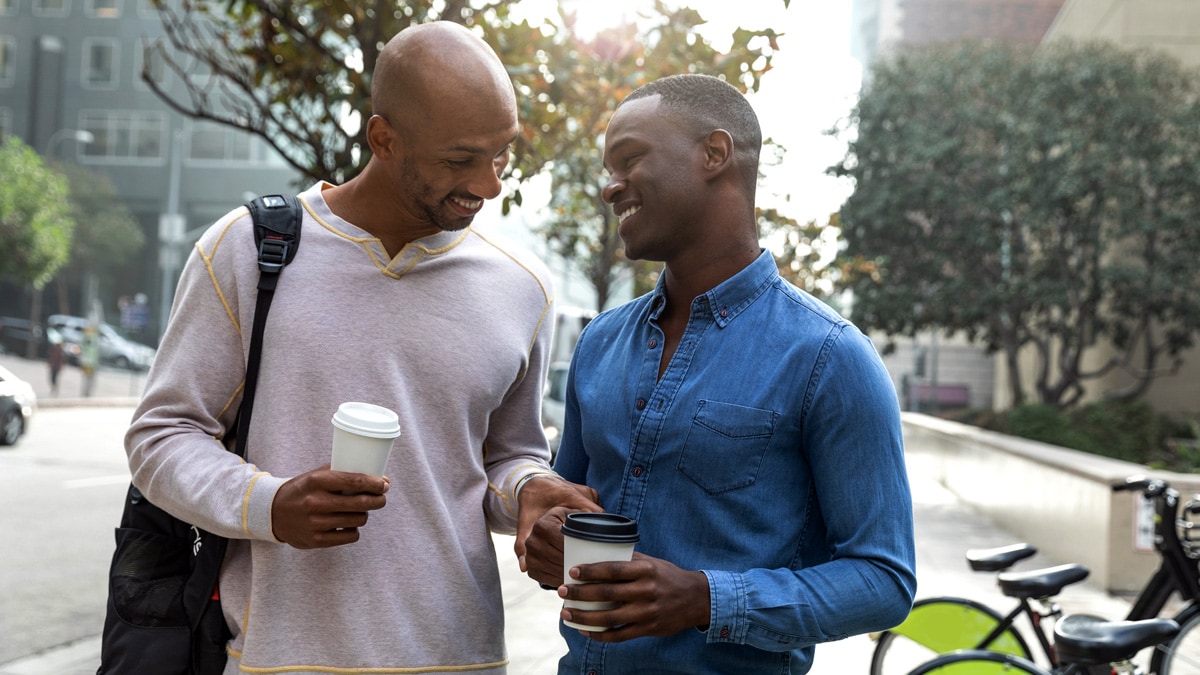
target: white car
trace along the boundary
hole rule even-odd
[[[28,427],[29,422],[36,408],[37,400],[32,386],[4,368],[0,366],[0,446],[10,446],[16,444]]]
[[[126,338],[112,325],[102,322],[97,325],[99,345],[99,359],[101,364],[114,366],[123,369],[142,371],[148,370],[155,356],[155,350],[151,347]],[[51,315],[47,320],[47,327],[58,331],[66,344],[82,347],[85,330],[89,323],[88,319],[82,317],[62,315]],[[76,350],[69,350],[69,354],[79,352]],[[78,365],[77,357],[72,361]]]

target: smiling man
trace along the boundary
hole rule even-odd
[[[204,233],[186,264],[169,326],[126,440],[134,484],[155,504],[186,521],[231,539],[219,580],[221,607],[231,634],[225,673],[504,673],[506,661],[500,579],[489,530],[526,532],[546,509],[559,504],[595,510],[594,493],[552,476],[539,412],[549,353],[553,294],[547,269],[529,254],[505,247],[469,227],[486,200],[497,197],[518,123],[513,87],[495,52],[469,30],[450,22],[409,27],[386,44],[375,69],[367,137],[372,157],[362,173],[343,185],[317,184],[301,194],[303,235],[295,259],[281,276],[264,335],[259,384],[244,462],[216,441],[231,431],[239,407],[259,274],[250,217],[245,207],[234,210]],[[345,401],[364,401],[396,411],[402,434],[393,446],[385,477],[329,470],[333,413]]]
[[[568,573],[583,584],[562,585],[562,540],[558,530],[569,508],[551,509],[536,525],[524,551],[527,573],[571,601],[618,601],[615,610],[563,609],[562,619],[609,629],[590,633],[561,627],[570,651],[560,662],[559,674],[807,673],[818,643],[891,627],[906,618],[915,590],[913,527],[897,400],[888,375],[869,340],[830,308],[780,278],[772,256],[758,244],[754,202],[761,134],[753,109],[736,89],[715,77],[685,75],[660,79],[635,91],[617,107],[605,135],[604,164],[610,175],[602,197],[613,207],[628,257],[666,263],[655,291],[593,319],[579,337],[568,376],[564,430],[554,468],[565,478],[595,488],[606,510],[638,519],[640,539],[632,561],[578,565]]]

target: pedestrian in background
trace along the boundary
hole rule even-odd
[[[80,347],[79,360],[80,368],[83,376],[82,397],[90,397],[94,389],[96,374],[99,364],[99,336],[97,326],[90,321],[84,329]]]
[[[52,328],[47,331],[48,350],[47,353],[47,362],[49,371],[50,391],[51,395],[57,396],[59,376],[65,362],[65,353],[62,336],[57,330]]]
[[[758,120],[748,101],[732,86],[712,76],[684,75],[657,80],[633,92],[616,108],[605,134],[604,166],[611,175],[601,194],[619,220],[618,231],[630,259],[666,262],[654,291],[592,319],[578,339],[568,376],[564,429],[554,468],[565,478],[595,488],[605,509],[637,520],[640,539],[632,561],[577,565],[568,572],[578,584],[563,585],[561,526],[567,509],[550,510],[524,544],[528,574],[570,601],[617,601],[616,609],[562,609],[562,619],[608,630],[592,632],[560,627],[570,652],[560,660],[559,674],[681,673],[808,673],[816,644],[897,626],[908,614],[916,587],[912,512],[896,393],[871,341],[832,309],[781,278],[772,255],[758,244],[754,199],[762,140]]]

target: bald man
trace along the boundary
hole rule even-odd
[[[318,183],[300,195],[304,210],[300,251],[281,277],[266,328],[255,412],[244,462],[215,442],[231,430],[240,400],[258,273],[250,216],[240,207],[215,223],[197,244],[183,272],[170,323],[125,441],[134,483],[152,502],[191,523],[231,539],[219,582],[222,610],[232,634],[225,673],[399,672],[505,673],[503,605],[490,531],[517,532],[520,541],[544,512],[554,506],[599,510],[592,491],[553,476],[538,413],[550,346],[553,293],[549,273],[539,261],[470,227],[485,201],[497,196],[518,125],[513,87],[498,57],[479,37],[455,23],[435,23],[407,28],[385,46],[374,73],[367,139],[373,156],[361,174],[341,186]],[[344,401],[365,401],[396,410],[402,427],[383,477],[330,471],[331,416]]]

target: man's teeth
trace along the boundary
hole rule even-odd
[[[451,200],[468,210],[475,210],[480,208],[483,204],[483,200],[466,200],[455,197],[451,197]]]
[[[618,215],[619,221],[623,221],[633,215],[640,211],[641,207],[639,206],[633,206]]]

